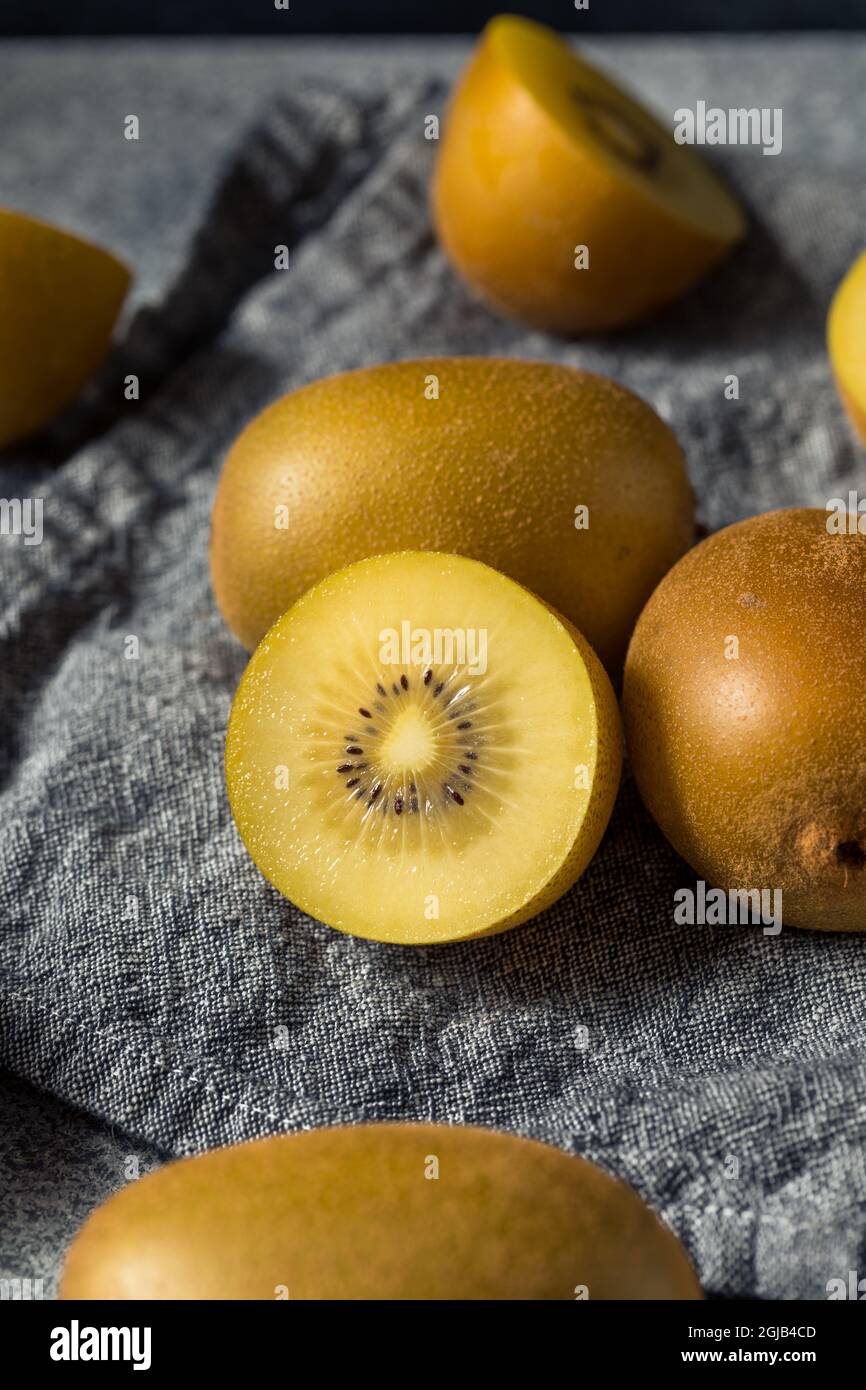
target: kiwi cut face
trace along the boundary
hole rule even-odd
[[[360,561],[317,585],[272,628],[251,659],[234,702],[225,751],[230,804],[242,837],[257,866],[283,894],[313,916],[348,933],[411,945],[459,939],[511,927],[538,912],[571,884],[594,853],[612,807],[620,769],[620,733],[615,698],[601,666],[583,639],[523,587],[481,564],[461,557],[411,552]]]
[[[0,379],[0,448],[17,443],[41,429],[74,399],[108,353],[112,333],[131,280],[129,269],[110,252],[46,222],[0,207]]]
[[[857,258],[836,290],[829,312],[827,330],[830,359],[839,393],[852,425],[861,442],[866,446],[866,251]]]
[[[507,14],[490,22],[490,39],[506,66],[514,71],[538,105],[552,116],[564,138],[633,183],[641,195],[657,201],[686,223],[733,242],[743,235],[746,223],[736,202],[712,170],[690,146],[677,144],[670,133],[638,101],[575,53],[559,35],[530,19]]]

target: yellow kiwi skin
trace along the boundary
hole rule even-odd
[[[225,770],[230,807],[239,832],[252,859],[273,885],[306,913],[339,931],[377,941],[416,946],[438,945],[496,934],[528,922],[564,894],[583,873],[597,850],[612,813],[621,777],[623,738],[617,699],[605,670],[583,636],[557,612],[528,591],[480,562],[431,552],[402,552],[357,562],[316,585],[274,625],[249,662],[234,699],[226,737]],[[300,850],[274,852],[273,817],[286,815],[281,798],[272,799],[267,776],[263,779],[258,749],[263,728],[267,737],[282,713],[288,689],[280,689],[281,652],[291,653],[310,605],[316,605],[323,620],[330,597],[343,591],[355,595],[372,574],[383,593],[391,587],[394,565],[413,576],[434,599],[445,576],[453,570],[466,586],[466,614],[477,612],[485,584],[519,593],[530,610],[538,609],[538,637],[551,664],[551,636],[558,630],[556,666],[543,664],[539,653],[535,657],[541,681],[566,676],[577,705],[575,712],[581,731],[577,745],[587,780],[579,792],[573,780],[575,769],[563,752],[564,766],[553,768],[547,803],[557,799],[556,837],[537,858],[527,858],[521,880],[505,911],[488,897],[481,911],[452,903],[430,920],[418,916],[396,891],[387,895],[399,905],[395,922],[381,913],[379,892],[353,890],[350,907],[329,908],[321,885],[313,888],[295,869]],[[460,873],[474,882],[486,865],[469,859]],[[506,795],[519,800],[525,793],[513,786]],[[424,870],[423,854],[412,872]],[[308,815],[324,814],[324,808],[312,808]],[[339,625],[336,631],[339,649],[343,641]],[[531,816],[531,802],[522,809]]]
[[[634,632],[625,667],[623,711],[630,760],[643,800],[674,847],[709,885],[725,889],[780,889],[784,925],[828,931],[866,931],[866,765],[862,736],[866,721],[866,535],[829,533],[826,510],[792,509],[755,516],[711,536],[680,561],[654,592]]]
[[[535,1141],[472,1127],[403,1123],[322,1129],[258,1140],[170,1164],[121,1190],[89,1218],[67,1254],[60,1287],[63,1300],[269,1300],[437,1301],[448,1300],[698,1299],[703,1295],[681,1244],[632,1190],[592,1164]]]
[[[131,278],[128,269],[112,254],[76,236],[16,212],[0,209],[0,373],[4,385],[0,397],[0,448],[15,443],[38,431],[76,397],[103,360]]]
[[[363,369],[316,382],[276,401],[248,425],[232,447],[222,471],[213,508],[210,554],[213,591],[228,626],[250,650],[293,602],[326,575],[372,554],[413,549],[455,552],[490,564],[536,593],[577,627],[612,674],[621,668],[630,632],[650,591],[693,540],[693,498],[681,450],[669,427],[638,397],[603,377],[548,363],[493,358],[430,358]],[[588,507],[589,527],[576,527],[580,506]]]

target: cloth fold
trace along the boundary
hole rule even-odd
[[[866,1258],[864,953],[855,937],[674,924],[674,891],[695,878],[662,839],[627,778],[608,835],[583,880],[537,921],[500,937],[441,948],[403,949],[346,938],[306,918],[265,884],[244,852],[228,812],[221,765],[226,717],[245,656],[223,626],[210,595],[207,561],[209,510],[223,453],[238,429],[273,397],[335,370],[432,353],[494,353],[556,360],[607,373],[639,392],[671,422],[684,445],[703,520],[711,529],[767,507],[824,503],[855,485],[863,470],[834,394],[823,342],[823,314],[833,287],[860,246],[866,203],[862,180],[746,149],[722,159],[760,217],[747,244],[697,291],[652,322],[611,337],[567,343],[496,320],[461,289],[435,245],[426,206],[433,143],[424,140],[425,114],[443,112],[442,88],[413,80],[371,97],[308,81],[268,110],[229,164],[180,278],[159,304],[139,311],[90,396],[31,451],[44,465],[44,542],[27,548],[14,536],[0,542],[0,651],[3,716],[0,732],[0,1064],[142,1140],[177,1154],[300,1126],[401,1118],[485,1124],[535,1136],[588,1156],[632,1183],[686,1241],[706,1287],[720,1293],[814,1298]],[[125,401],[121,383],[130,372],[140,376],[141,400]],[[290,269],[275,269],[276,246],[289,246]],[[724,397],[728,374],[739,376],[739,400]]]

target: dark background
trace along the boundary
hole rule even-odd
[[[475,33],[494,14],[506,11],[530,15],[562,31],[589,32],[631,31],[641,32],[821,29],[862,29],[866,20],[866,0],[590,0],[590,10],[576,12],[572,0],[529,0],[525,3],[482,3],[478,0],[343,0],[290,0],[290,10],[275,10],[274,0],[0,0],[0,33],[20,35],[106,34],[403,33]]]

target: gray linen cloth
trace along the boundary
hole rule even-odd
[[[270,108],[228,168],[178,281],[157,305],[139,311],[90,397],[32,449],[44,473],[44,543],[0,542],[0,996],[3,1066],[145,1142],[175,1154],[303,1126],[400,1118],[483,1124],[525,1133],[588,1156],[632,1183],[682,1237],[710,1291],[820,1299],[828,1279],[866,1268],[864,941],[849,936],[674,925],[673,892],[695,880],[654,827],[627,778],[602,849],[574,890],[530,925],[482,942],[412,950],[350,939],[306,918],[267,886],[245,854],[228,813],[221,764],[226,716],[246,657],[224,628],[208,588],[208,516],[221,459],[238,428],[277,394],[338,369],[431,353],[494,353],[559,360],[613,375],[638,391],[673,423],[685,448],[704,523],[713,528],[758,510],[843,496],[866,472],[834,396],[823,341],[823,317],[831,291],[864,239],[866,204],[859,139],[835,129],[833,167],[748,149],[722,155],[754,212],[748,245],[698,290],[652,322],[614,336],[567,343],[496,320],[466,294],[447,268],[431,234],[425,199],[433,146],[424,140],[424,114],[442,112],[443,90],[410,80],[370,97],[311,82]],[[128,372],[141,376],[142,400],[126,402],[121,385]],[[274,270],[274,245],[291,246],[291,270]],[[728,374],[740,376],[740,400],[723,398]],[[126,658],[128,636],[139,638],[139,658]]]

